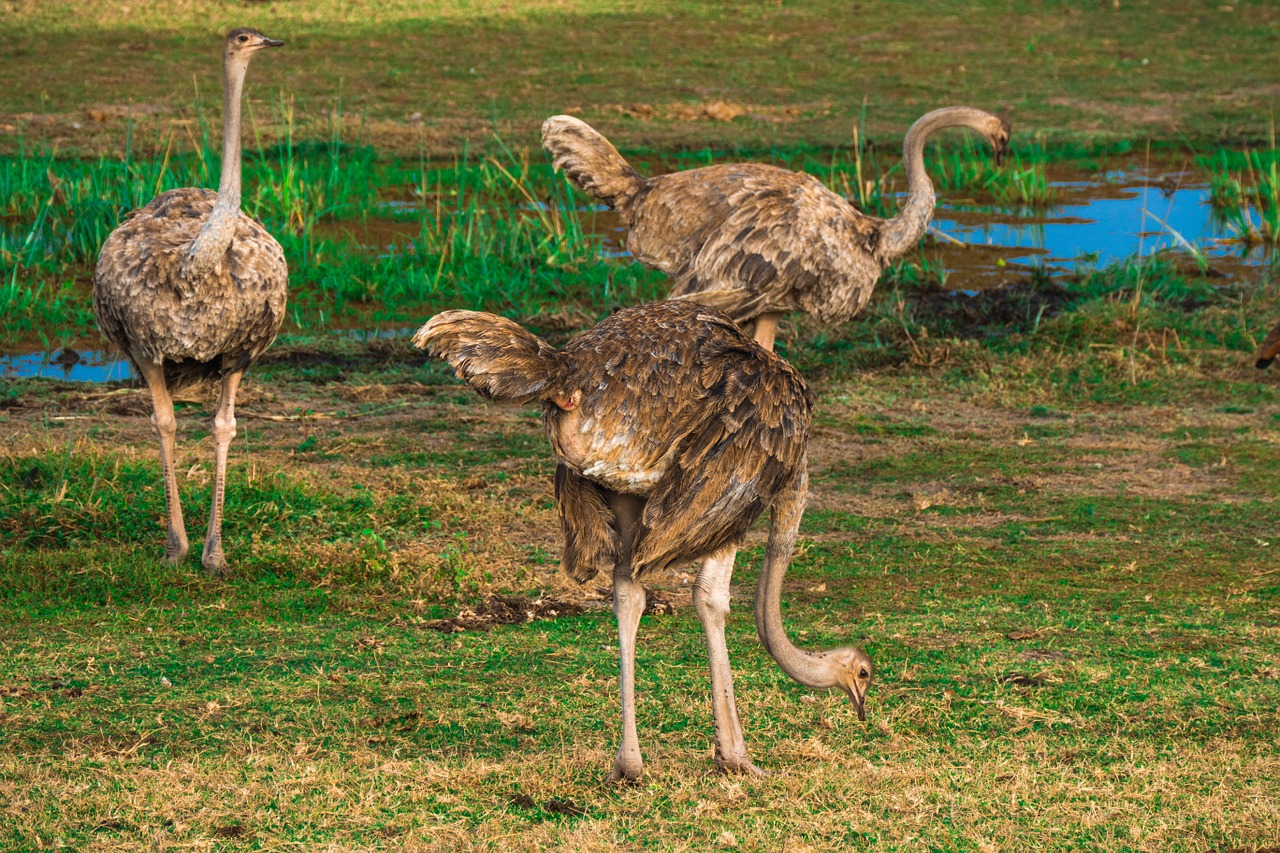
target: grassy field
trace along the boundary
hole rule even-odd
[[[248,85],[258,128],[270,132],[265,108],[281,92],[295,101],[307,137],[324,136],[329,112],[336,106],[382,150],[451,154],[497,130],[514,145],[536,144],[537,127],[545,116],[573,109],[628,147],[844,144],[864,102],[870,106],[870,129],[877,139],[900,138],[909,122],[933,106],[961,102],[1007,113],[1021,132],[1063,138],[1235,141],[1264,139],[1278,96],[1271,58],[1280,29],[1280,7],[1263,2],[1121,0],[980,0],[886,4],[815,0],[727,5],[679,0],[616,3],[599,0],[484,0],[425,4],[400,0],[371,5],[331,1],[250,5],[173,0],[106,4],[52,0],[9,0],[0,46],[0,77],[38,81],[0,90],[0,137],[11,149],[16,136],[55,145],[63,152],[118,151],[127,119],[154,131],[141,137],[148,145],[174,127],[179,143],[190,144],[193,118],[216,115],[218,37],[234,26],[253,24],[288,42],[284,51],[256,63]]]
[[[1276,311],[1276,284],[1194,299],[1175,274],[1148,267],[1143,287],[1100,291],[1052,318],[996,339],[956,320],[930,334],[886,298],[867,320],[834,333],[798,325],[786,351],[817,384],[820,416],[812,458],[813,496],[785,594],[786,622],[802,646],[864,643],[879,667],[866,725],[837,696],[813,695],[787,680],[757,644],[748,611],[763,531],[752,534],[736,577],[730,639],[749,745],[773,775],[760,781],[714,774],[703,645],[683,572],[657,584],[676,612],[645,617],[639,655],[640,726],[649,772],[640,786],[616,788],[603,782],[617,741],[615,639],[604,587],[575,588],[558,575],[558,532],[550,495],[551,464],[536,412],[485,405],[404,342],[281,342],[246,385],[231,470],[226,533],[233,574],[222,582],[161,563],[163,494],[142,390],[12,382],[0,406],[0,845],[8,849],[542,849],[1017,849],[1194,851],[1265,848],[1280,838],[1274,780],[1280,772],[1280,578],[1275,572],[1280,390],[1247,362],[1252,316]],[[585,613],[445,635],[427,624],[483,602],[494,590],[585,603]],[[182,491],[197,536],[210,485],[209,399],[200,392],[180,407]]]
[[[570,108],[614,136],[651,173],[744,156],[808,170],[875,212],[892,212],[901,132],[924,110],[958,100],[1005,111],[1015,120],[1016,157],[1000,172],[977,147],[953,139],[928,155],[940,192],[1003,212],[1052,202],[1046,166],[1070,161],[1089,170],[1146,148],[1207,180],[1216,208],[1241,240],[1277,241],[1280,160],[1270,131],[1280,10],[1267,3],[1020,2],[747,4],[611,3],[583,0],[232,4],[172,0],[105,4],[1,0],[0,76],[25,83],[0,89],[0,347],[97,346],[87,287],[98,245],[127,210],[170,186],[217,184],[219,33],[248,22],[290,43],[251,70],[245,206],[281,239],[291,266],[291,315],[284,335],[244,382],[227,484],[227,578],[165,565],[158,455],[144,390],[21,379],[0,383],[0,850],[897,850],[1260,851],[1280,849],[1280,572],[1280,385],[1249,356],[1280,315],[1280,261],[1223,274],[1205,258],[1169,252],[1061,275],[1010,274],[1010,286],[966,298],[947,293],[922,254],[887,272],[864,317],[836,330],[788,319],[778,347],[810,380],[819,398],[810,504],[783,598],[787,629],[805,649],[861,643],[878,666],[864,724],[845,701],[789,682],[756,641],[750,611],[764,528],[753,531],[739,560],[729,641],[748,744],[766,779],[715,774],[705,646],[690,600],[693,567],[655,581],[665,607],[642,620],[637,682],[646,778],[631,787],[605,783],[618,740],[616,637],[604,582],[578,587],[561,576],[549,452],[536,410],[487,405],[401,338],[364,341],[326,333],[330,328],[415,325],[442,307],[481,307],[517,316],[557,343],[618,307],[662,294],[663,278],[617,256],[615,223],[551,174],[535,140],[541,118]],[[193,544],[202,536],[212,481],[211,389],[194,388],[178,401],[180,485]],[[505,609],[540,614],[516,625],[484,615]]]

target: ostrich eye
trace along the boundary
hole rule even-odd
[[[248,41],[248,39],[247,35],[242,34],[238,39],[239,43],[244,43]]]
[[[858,678],[862,679],[867,679],[869,676],[865,668],[859,670]]]

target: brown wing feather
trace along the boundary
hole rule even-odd
[[[582,401],[582,411],[594,412],[604,445],[663,472],[648,494],[635,539],[634,565],[637,574],[701,558],[739,539],[803,466],[814,400],[797,370],[743,335],[725,315],[685,302],[659,302],[621,311],[565,348],[573,363],[573,384],[590,389]]]
[[[705,414],[708,404],[701,383],[700,354],[708,339],[728,337],[745,344],[747,340],[725,316],[697,304],[667,301],[626,308],[613,314],[566,345],[564,352],[571,366],[566,376],[566,386],[583,390],[581,405],[573,414],[549,410],[552,444],[557,445],[557,423],[580,420],[578,427],[570,431],[582,447],[583,474],[615,490],[633,494],[646,494],[668,464],[682,439]],[[565,447],[557,446],[557,452],[564,458]]]
[[[672,274],[675,282],[670,295],[703,301],[727,312],[736,322],[745,323],[764,312],[808,311],[823,323],[836,324],[850,319],[866,305],[882,267],[874,256],[878,220],[865,216],[809,175],[763,166],[739,178],[724,194],[726,215],[702,230],[700,246]]]
[[[1261,369],[1268,367],[1280,354],[1280,324],[1277,324],[1270,332],[1257,351],[1257,357],[1256,366]]]
[[[582,583],[602,573],[608,578],[622,555],[622,544],[615,526],[615,516],[601,486],[585,478],[562,463],[557,466],[555,477],[555,496],[565,538],[561,569],[577,582]]]
[[[580,120],[566,115],[549,117],[542,125],[542,144],[552,156],[554,169],[565,171],[566,176],[587,193],[620,211],[625,211],[634,197],[644,189],[646,180],[634,170],[605,137]]]
[[[648,180],[648,190],[623,220],[628,226],[627,247],[636,259],[669,275],[675,275],[698,253],[733,210],[733,200],[738,187],[754,173],[766,180],[772,176],[786,176],[785,170],[757,164],[733,164],[707,167],[655,176]]]
[[[506,318],[483,312],[452,310],[435,315],[414,335],[413,344],[449,361],[459,377],[485,398],[524,403],[545,399],[563,392],[564,361],[559,351]]]
[[[479,312],[451,311],[435,316],[418,334],[414,342],[449,360],[463,379],[485,396],[530,400],[572,396],[576,404],[567,409],[549,402],[544,405],[544,423],[557,456],[556,497],[566,539],[563,564],[569,575],[581,580],[611,569],[623,555],[609,491],[644,496],[646,503],[632,543],[634,571],[640,573],[700,558],[740,540],[752,523],[802,471],[814,402],[801,376],[784,361],[747,338],[726,315],[690,301],[666,301],[622,309],[557,351],[508,320]]]
[[[695,427],[680,441],[672,466],[649,494],[635,540],[633,563],[637,575],[695,560],[740,541],[750,526],[802,469],[811,423],[813,399],[802,378],[789,364],[739,335],[736,339],[716,336],[701,346],[696,363],[700,374],[697,381],[705,408]]]

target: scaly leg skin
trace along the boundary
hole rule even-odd
[[[175,565],[184,561],[189,549],[188,540],[183,519],[176,477],[176,421],[172,399],[168,391],[162,367],[157,364],[138,364],[152,397],[153,409],[152,422],[161,444],[161,456],[168,528],[165,556],[167,561]]]
[[[776,333],[782,314],[774,312],[762,314],[756,318],[753,333],[754,340],[767,350],[773,352]]]
[[[215,444],[215,477],[211,509],[202,560],[203,567],[211,574],[223,574],[228,568],[222,546],[221,528],[224,502],[226,468],[229,446],[236,433],[236,421],[234,415],[235,395],[243,372],[229,373],[224,377],[212,428],[212,434]]]
[[[766,773],[752,763],[749,757],[737,711],[725,634],[725,625],[730,606],[730,583],[737,549],[730,546],[705,560],[695,583],[693,594],[694,604],[706,635],[710,668],[712,703],[716,739],[715,760],[720,770],[762,776]]]
[[[632,577],[631,550],[634,531],[644,502],[633,496],[615,494],[610,496],[624,548],[624,555],[615,567],[613,580],[614,592],[614,609],[619,631],[620,687],[622,719],[622,742],[609,778],[611,782],[626,782],[638,780],[644,771],[636,727],[636,704],[634,682],[636,636],[641,616],[645,607],[646,593],[641,583]]]

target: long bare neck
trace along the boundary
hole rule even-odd
[[[204,275],[213,270],[225,255],[233,237],[241,202],[241,100],[247,64],[245,60],[224,60],[224,122],[221,172],[217,202],[188,252],[185,270],[188,277]]]
[[[786,634],[781,617],[781,595],[783,583],[796,540],[803,511],[807,489],[807,474],[802,474],[792,490],[776,502],[772,510],[769,536],[763,568],[759,576],[755,600],[755,614],[758,633],[767,650],[787,675],[802,685],[819,689],[831,688],[837,684],[833,668],[824,655],[806,652],[793,645]]]
[[[915,246],[927,229],[935,208],[936,196],[924,164],[924,151],[927,138],[942,128],[960,126],[982,131],[990,120],[989,114],[969,107],[947,107],[925,114],[912,125],[904,139],[903,160],[908,182],[908,198],[901,211],[886,223],[881,232],[878,253],[884,263],[900,256]]]

